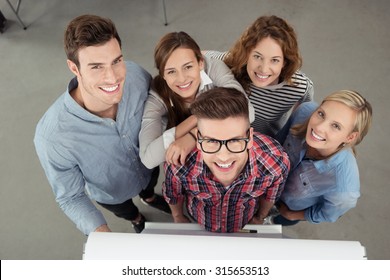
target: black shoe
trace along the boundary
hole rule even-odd
[[[147,200],[141,198],[140,201],[146,205],[150,206],[166,213],[171,214],[171,210],[168,204],[162,196],[160,195],[155,194],[154,197],[154,199],[150,202],[145,201]]]
[[[140,233],[144,230],[145,226],[146,219],[145,218],[142,214],[140,214],[141,216],[141,220],[139,222],[135,222],[131,221],[133,227],[135,232],[138,233]]]

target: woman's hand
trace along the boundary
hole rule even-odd
[[[184,165],[187,155],[195,148],[196,144],[194,138],[188,133],[174,141],[168,148],[166,152],[166,162],[170,164],[180,165]]]

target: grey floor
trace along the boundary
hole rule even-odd
[[[390,259],[390,197],[389,182],[390,176],[388,142],[390,134],[388,120],[389,107],[390,45],[390,2],[386,0],[328,0],[297,1],[285,0],[272,1],[258,0],[166,0],[169,25],[165,26],[161,0],[113,0],[109,1],[97,0],[23,0],[20,9],[20,15],[29,29],[23,30],[5,1],[0,1],[0,9],[9,21],[7,30],[0,37],[0,207],[0,259],[80,259],[85,238],[57,207],[53,195],[36,156],[32,141],[36,123],[53,101],[65,90],[71,75],[66,66],[62,43],[63,30],[70,19],[81,14],[92,13],[112,18],[116,24],[122,39],[125,58],[136,61],[154,75],[153,50],[159,38],[168,32],[184,30],[195,38],[203,49],[227,50],[248,24],[261,15],[275,14],[288,20],[296,29],[304,61],[303,70],[315,83],[315,99],[319,101],[330,92],[340,89],[354,89],[359,91],[372,103],[374,110],[374,125],[365,140],[358,148],[358,161],[361,173],[361,197],[356,208],[350,211],[334,224],[311,225],[304,222],[284,230],[285,235],[293,238],[335,240],[358,240],[366,247],[368,259]],[[130,224],[104,212],[112,229],[119,232],[133,232]],[[149,220],[169,222],[171,217],[140,206]]]

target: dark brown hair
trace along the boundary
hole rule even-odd
[[[95,15],[82,15],[73,19],[68,25],[65,31],[64,38],[64,48],[68,59],[75,63],[77,67],[80,67],[78,56],[78,51],[82,48],[86,47],[91,46],[101,45],[109,41],[113,38],[117,39],[117,41],[121,47],[121,40],[114,24],[111,20],[107,18],[103,18]]]
[[[248,101],[246,96],[241,92],[236,89],[232,88],[217,87],[207,91],[201,94],[193,103],[190,108],[192,114],[198,118],[215,119],[222,120],[231,117],[244,117],[249,120],[249,116]]]

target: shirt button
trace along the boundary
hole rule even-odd
[[[126,136],[127,135],[122,135],[122,138],[125,138]]]

